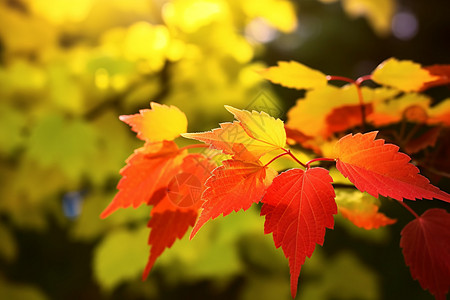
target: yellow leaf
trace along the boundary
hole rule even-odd
[[[183,137],[194,139],[210,144],[211,147],[222,151],[226,154],[233,155],[235,159],[255,161],[268,152],[284,147],[286,143],[286,135],[283,122],[279,119],[276,119],[264,112],[259,113],[255,111],[251,112],[234,108],[230,106],[225,106],[227,110],[231,112],[239,122],[227,123],[222,123],[219,128],[206,132],[192,133],[182,134]]]
[[[406,92],[419,91],[425,83],[435,80],[438,77],[433,76],[419,64],[409,60],[398,60],[394,58],[391,58],[386,60],[377,67],[372,74],[372,79],[379,84],[393,87]]]
[[[286,143],[286,135],[284,127],[284,123],[280,119],[276,119],[264,112],[258,112],[254,111],[250,112],[245,110],[240,110],[230,106],[226,105],[225,107],[228,111],[234,115],[236,119],[240,122],[247,134],[251,137],[257,140],[262,141],[269,145],[274,146],[278,148],[284,147]]]
[[[260,72],[263,77],[275,83],[289,88],[302,89],[313,89],[318,88],[325,87],[327,83],[326,75],[319,71],[310,68],[304,65],[297,62],[293,61],[288,62],[280,61],[277,66],[271,67]]]
[[[377,126],[382,126],[398,122],[404,117],[407,109],[412,108],[418,109],[422,110],[425,115],[430,103],[430,98],[424,95],[415,93],[407,93],[400,97],[380,102],[374,105],[374,109],[373,113],[367,116],[367,120],[371,122]]]
[[[181,134],[187,131],[187,119],[184,113],[174,106],[169,106],[163,105],[153,102],[150,103],[151,109],[141,109],[139,114],[129,115],[124,115],[120,116],[120,120],[130,125],[133,131],[137,132],[138,138],[150,142],[159,142],[165,140],[173,140]]]
[[[294,5],[291,1],[279,0],[247,0],[241,2],[243,7],[244,12],[251,18],[262,18],[273,27],[274,27],[281,31],[286,33],[291,32],[297,27],[297,18]]]
[[[327,128],[326,117],[335,108],[347,105],[356,105],[359,103],[357,90],[354,85],[347,85],[341,88],[330,85],[327,85],[320,89],[308,91],[304,98],[298,100],[296,104],[288,113],[288,120],[287,125],[291,128],[296,129],[309,136],[320,136],[327,137],[329,134]],[[363,88],[362,90],[365,103],[369,103],[377,99],[386,97],[392,95],[390,91],[386,89],[373,90],[368,88]]]
[[[141,21],[142,22],[137,22],[130,26],[125,35],[123,42],[123,49],[124,55],[127,60],[140,62],[139,67],[141,72],[148,73],[153,71],[155,72],[160,71],[164,66],[166,55],[170,40],[170,34],[168,29],[162,25],[153,25],[149,23]]]
[[[393,16],[395,8],[395,3],[391,0],[342,0],[342,4],[343,8],[347,14],[354,18],[362,16],[366,17],[369,23],[377,34],[382,36],[386,35],[390,32],[392,16]]]

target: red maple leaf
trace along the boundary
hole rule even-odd
[[[328,171],[322,168],[312,168],[305,171],[298,169],[291,169],[277,176],[267,190],[262,200],[263,204],[261,215],[265,215],[265,234],[273,233],[273,239],[277,248],[281,246],[285,255],[289,261],[291,280],[291,295],[295,298],[301,267],[305,261],[306,256],[311,257],[316,244],[323,245],[326,228],[333,228],[334,224],[333,214],[337,214],[337,207],[334,200],[335,196],[334,190],[331,184],[332,179]]]
[[[154,205],[150,214],[151,218],[147,226],[151,229],[148,244],[151,246],[149,259],[143,275],[143,280],[147,277],[155,261],[163,252],[166,248],[170,248],[178,237],[179,240],[184,236],[189,228],[194,225],[198,215],[198,211],[201,205],[201,195],[204,190],[204,184],[206,180],[210,175],[215,166],[210,159],[201,154],[188,154],[184,159],[179,169],[179,173],[173,177],[159,199],[152,203]]]
[[[193,227],[198,214],[196,209],[186,208],[176,208],[174,205],[173,209],[167,210],[160,212],[152,213],[149,221],[147,225],[150,229],[150,235],[147,243],[151,246],[149,259],[145,268],[142,278],[144,280],[146,279],[157,258],[161,255],[166,248],[170,248],[178,237],[180,240],[185,234],[191,225]],[[170,206],[170,203],[164,203],[163,206]]]
[[[211,173],[216,166],[209,158],[201,154],[188,154],[183,160],[180,172],[172,178],[167,187],[167,197],[173,204],[179,207],[191,207],[200,208],[201,204],[201,196],[205,188],[205,182],[207,178],[211,176]]]
[[[363,108],[359,105],[347,105],[340,107],[335,108],[328,114],[326,118],[327,130],[327,134],[332,135],[333,133],[343,131],[356,126],[361,125],[362,121],[362,108],[366,116],[373,112],[373,103],[363,104]]]
[[[400,201],[404,198],[413,200],[422,198],[431,199],[436,198],[450,203],[450,195],[431,185],[428,179],[419,174],[419,169],[408,161],[411,160],[409,156],[403,153],[398,152],[399,147],[392,144],[386,144],[383,139],[374,140],[378,132],[370,132],[365,134],[346,135],[336,143],[335,148],[336,167],[347,178],[361,191],[365,191],[377,198],[379,194],[387,197],[391,197]]]
[[[225,160],[222,165],[214,170],[211,177],[205,183],[206,189],[203,194],[201,199],[205,201],[202,206],[202,212],[190,236],[192,239],[198,231],[208,220],[213,219],[222,214],[225,216],[229,214],[233,211],[237,211],[241,209],[246,210],[253,204],[260,201],[266,189],[271,183],[277,172],[269,168],[258,163],[245,162],[236,160]]]
[[[433,208],[428,210],[420,216],[406,225],[401,232],[400,246],[402,249],[406,264],[410,267],[410,271],[413,278],[418,280],[423,289],[427,289],[435,296],[437,300],[445,300],[447,294],[450,287],[450,214],[442,209]]]
[[[171,141],[163,141],[165,142],[152,144],[148,143],[143,147],[136,150],[127,160],[127,164],[120,172],[122,177],[117,186],[119,190],[107,208],[101,213],[101,218],[105,218],[119,208],[125,208],[131,206],[135,208],[142,204],[148,204],[154,193],[163,188],[167,187],[170,181],[179,171],[180,165],[185,154],[179,150],[175,143]]]
[[[430,146],[434,147],[441,132],[441,128],[439,127],[433,127],[418,137],[409,141],[405,146],[405,152],[409,153],[410,154],[416,153]]]
[[[423,91],[433,87],[450,84],[450,65],[433,65],[429,66],[423,68],[428,71],[429,71],[430,75],[437,76],[436,79],[430,82],[425,83],[422,87],[420,91]]]

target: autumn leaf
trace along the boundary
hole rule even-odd
[[[307,92],[304,98],[298,100],[295,106],[290,109],[287,114],[288,118],[287,125],[292,129],[298,130],[304,134],[310,136],[328,137],[333,133],[329,131],[327,121],[328,116],[333,115],[329,118],[335,118],[334,111],[335,109],[347,106],[354,106],[359,105],[358,92],[355,85],[348,85],[340,87],[328,85],[320,89],[312,90]],[[373,89],[366,87],[362,87],[361,91],[366,105],[373,102],[379,102],[394,97],[398,92],[392,89],[386,88],[381,88]]]
[[[250,112],[233,108],[226,105],[227,110],[233,113],[238,121],[231,123],[222,123],[219,128],[206,132],[181,134],[184,137],[198,140],[208,144],[215,149],[221,150],[226,154],[233,155],[234,159],[249,161],[256,161],[263,155],[271,151],[279,149],[285,146],[286,142],[286,135],[283,122],[279,119],[275,119],[264,112]]]
[[[372,113],[368,114],[367,120],[377,126],[383,126],[401,121],[404,118],[410,121],[420,121],[419,123],[425,123],[427,118],[426,112],[430,104],[431,100],[428,96],[416,93],[407,93],[397,98],[390,99],[376,103]]]
[[[210,145],[211,148],[220,150],[225,154],[233,155],[233,158],[248,161],[256,161],[262,155],[267,152],[267,144],[263,142],[255,140],[249,137],[240,123],[236,121],[232,123],[221,123],[220,127],[207,132],[192,133],[188,133],[181,135],[184,137],[201,141]]]
[[[207,187],[202,196],[203,203],[201,215],[194,227],[190,237],[193,238],[200,228],[210,219],[214,219],[222,214],[225,216],[229,214],[233,211],[246,210],[254,203],[258,203],[261,199],[267,187],[271,184],[273,179],[278,173],[270,168],[259,163],[246,162],[235,160],[225,160],[222,165],[214,170],[211,177],[206,181],[205,186]]]
[[[435,76],[436,79],[427,83],[423,85],[420,91],[423,91],[436,86],[449,85],[450,83],[450,65],[431,65],[433,66],[428,66],[423,68],[428,71],[431,75]]]
[[[379,84],[393,87],[405,92],[420,91],[424,85],[437,79],[439,77],[431,75],[429,71],[421,67],[421,65],[409,60],[398,60],[394,58],[389,58],[383,62],[376,68],[372,74],[372,80]]]
[[[356,190],[352,191],[346,191],[338,190],[336,193],[336,200],[339,210],[343,217],[347,219],[357,226],[366,229],[366,230],[380,228],[378,227],[394,224],[397,220],[389,218],[384,214],[379,212],[380,200],[366,193],[362,193]]]
[[[403,153],[398,152],[399,148],[392,144],[386,144],[383,139],[374,140],[378,132],[370,132],[365,134],[346,135],[337,142],[334,148],[334,154],[337,169],[346,177],[361,191],[365,191],[375,197],[381,195],[393,198],[400,201],[404,198],[413,200],[422,198],[431,199],[436,198],[450,203],[450,195],[440,190],[436,187],[430,184],[428,179],[419,174],[419,169],[409,162],[411,157]]]
[[[345,0],[347,1],[342,1],[342,5],[345,12],[351,17],[356,18],[362,16],[366,17],[369,23],[377,34],[381,36],[385,36],[390,33],[392,17],[395,11],[395,4],[393,0],[380,0],[376,1],[356,0]]]
[[[423,289],[427,289],[435,296],[437,300],[445,300],[450,286],[450,214],[443,209],[434,208],[426,211],[419,217],[407,224],[401,232],[400,246],[402,249],[406,264],[410,267],[410,271],[413,278],[418,280]]]
[[[373,112],[373,107],[372,103],[362,105],[348,105],[336,108],[331,111],[327,116],[325,121],[327,126],[327,133],[333,133],[343,131],[356,126],[360,126],[362,123],[362,108],[364,111],[365,117]]]
[[[207,178],[211,176],[211,173],[216,166],[210,159],[202,154],[192,153],[194,154],[189,154],[184,158],[180,168],[180,172],[172,178],[167,187],[167,197],[173,204],[179,207],[195,207],[198,209],[200,205],[201,196],[204,190],[204,184]]]
[[[255,111],[249,112],[245,110],[240,110],[230,106],[224,106],[228,111],[234,115],[237,121],[238,120],[245,131],[250,137],[256,140],[262,141],[276,148],[280,148],[285,146],[286,142],[286,135],[284,127],[284,123],[280,119],[276,119],[264,112],[257,112]]]
[[[165,140],[173,140],[181,134],[187,132],[187,119],[184,113],[174,106],[169,106],[163,105],[153,102],[150,103],[151,109],[143,109],[139,111],[139,114],[127,115],[119,116],[120,120],[130,125],[133,131],[137,132],[137,137],[148,142],[159,142]]]
[[[205,188],[205,181],[210,175],[215,166],[210,159],[201,154],[192,153],[185,156],[179,169],[179,173],[174,176],[163,191],[162,197],[155,202],[150,214],[151,218],[147,225],[151,232],[147,243],[151,246],[149,259],[143,274],[143,280],[147,277],[156,260],[163,252],[166,248],[170,248],[177,239],[181,239],[186,233],[189,228],[194,225],[198,215],[198,211],[202,203],[201,196]]]
[[[263,204],[261,215],[265,215],[265,234],[273,233],[273,239],[277,248],[281,246],[285,255],[289,261],[291,280],[291,294],[295,299],[300,271],[306,257],[311,257],[316,244],[323,245],[326,227],[332,229],[334,225],[333,214],[337,214],[337,208],[334,200],[335,194],[331,184],[332,180],[327,170],[320,168],[312,168],[305,171],[298,169],[291,169],[277,176],[267,190],[262,200]]]
[[[147,144],[143,147],[136,150],[127,160],[127,164],[120,172],[122,177],[117,186],[119,190],[107,208],[101,213],[101,218],[105,218],[119,208],[125,208],[131,206],[135,208],[142,204],[147,204],[155,192],[167,186],[174,176],[178,173],[183,157],[183,152],[180,152],[178,148],[174,142],[165,141],[161,143]]]
[[[301,89],[310,89],[321,88],[327,85],[327,80],[326,75],[319,71],[310,68],[300,63],[293,61],[287,62],[283,61],[279,61],[277,66],[271,67],[264,70],[259,73],[266,79],[274,83],[290,88]]]
[[[441,132],[441,128],[439,127],[433,127],[422,134],[418,137],[410,140],[405,146],[405,150],[408,154],[415,153],[416,153],[430,146],[432,147],[435,145],[438,138]]]
[[[315,140],[313,136],[309,136],[301,132],[300,130],[294,129],[286,125],[285,126],[286,135],[287,139],[287,143],[291,145],[298,144],[302,146],[303,148],[311,150],[317,154],[321,154],[321,149],[316,145]]]
[[[167,210],[162,212],[154,213],[151,217],[147,225],[150,229],[150,234],[148,242],[151,247],[149,259],[145,268],[142,278],[146,279],[156,260],[163,252],[166,248],[170,248],[178,237],[179,240],[184,236],[190,226],[193,226],[197,217],[197,211],[192,209],[181,209],[179,208],[174,210]]]
[[[450,127],[450,98],[447,98],[438,104],[430,108],[428,111],[429,119],[428,117],[427,123],[431,125],[442,125],[448,127]]]

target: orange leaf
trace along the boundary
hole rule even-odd
[[[337,169],[346,177],[361,191],[365,191],[377,198],[379,194],[387,197],[391,197],[400,201],[404,198],[413,200],[422,198],[431,199],[436,198],[450,203],[450,195],[440,190],[436,187],[430,184],[428,179],[419,174],[418,168],[409,163],[410,157],[403,153],[398,152],[398,147],[392,144],[385,144],[383,139],[374,140],[378,132],[370,132],[365,134],[347,135],[340,139],[336,144],[334,149]]]
[[[307,135],[296,129],[294,129],[286,125],[285,128],[287,138],[287,142],[292,145],[294,144],[298,144],[307,149],[309,149],[313,151],[317,154],[321,154],[321,150],[316,144],[313,137]]]
[[[148,243],[151,246],[149,259],[143,275],[143,280],[147,277],[155,261],[163,252],[166,248],[170,248],[178,237],[179,240],[184,236],[190,226],[194,225],[202,202],[201,195],[205,188],[205,181],[210,175],[215,166],[210,159],[201,154],[189,154],[184,159],[179,169],[179,173],[170,181],[162,196],[154,205],[150,214],[151,218],[148,225],[151,231]]]
[[[439,136],[441,131],[441,127],[434,127],[424,133],[420,136],[416,138],[409,141],[405,146],[405,152],[410,153],[408,154],[416,153],[430,146],[434,146]]]
[[[237,211],[241,209],[246,210],[254,203],[258,203],[261,199],[268,185],[270,185],[277,172],[259,163],[255,163],[232,160],[225,160],[222,165],[214,170],[211,177],[207,180],[205,184],[207,188],[202,195],[202,200],[206,201],[202,204],[202,212],[190,236],[192,239],[198,231],[208,220],[217,218],[222,213],[224,217],[233,211]]]
[[[443,126],[450,127],[450,98],[447,98],[441,102],[437,105],[430,108],[428,112],[429,115],[428,124],[434,125],[438,124],[438,125],[442,124]]]
[[[428,89],[432,87],[446,85],[450,84],[450,65],[431,65],[433,66],[429,66],[422,68],[426,70],[430,73],[430,74],[436,77],[435,80],[428,82],[422,86],[421,90],[419,91],[423,91]]]
[[[372,114],[368,114],[367,119],[376,126],[383,126],[401,121],[403,117],[410,121],[424,123],[427,119],[426,110],[427,112],[431,99],[425,95],[414,93],[406,93],[400,97],[386,101],[381,101],[375,104]]]
[[[125,115],[120,116],[120,120],[130,125],[133,131],[137,132],[137,137],[148,142],[159,142],[165,140],[172,140],[179,136],[182,133],[186,132],[187,128],[187,119],[184,113],[174,106],[170,106],[162,105],[151,101],[151,109],[144,109],[139,111],[139,114]]]
[[[323,88],[309,91],[306,93],[304,98],[298,100],[295,106],[291,108],[287,114],[288,118],[287,124],[290,128],[298,130],[306,135],[315,137],[318,136],[326,138],[330,135],[326,121],[327,117],[332,113],[334,109],[346,106],[350,106],[359,105],[358,93],[356,89],[355,85],[346,85],[340,88],[332,85],[328,85]],[[373,89],[366,87],[362,87],[361,91],[366,105],[373,102],[379,102],[392,97],[399,92],[386,88],[381,88]],[[358,120],[361,122],[361,118]]]
[[[379,212],[380,201],[376,198],[366,193],[362,193],[358,190],[348,191],[338,190],[336,193],[336,200],[339,210],[343,217],[347,219],[357,226],[366,229],[366,230],[380,228],[378,227],[394,224],[397,220],[389,218],[382,213]]]
[[[427,289],[435,296],[437,300],[445,300],[450,286],[450,214],[443,209],[434,208],[426,211],[418,218],[412,221],[405,226],[401,232],[400,246],[402,249],[406,264],[410,267],[410,271],[413,278],[418,280],[423,289]]]
[[[310,68],[304,65],[294,61],[287,62],[279,61],[277,66],[268,68],[260,72],[260,73],[264,78],[269,80],[274,83],[290,88],[301,89],[309,89],[320,88],[326,86],[327,82],[326,75],[319,71]]]
[[[361,105],[348,105],[340,107],[334,109],[328,114],[326,118],[327,130],[327,135],[337,132],[344,131],[346,130],[362,124],[362,116]],[[368,103],[363,106],[364,111],[366,116],[367,115],[373,112],[373,107],[371,103]]]
[[[145,268],[142,278],[146,279],[156,260],[163,252],[166,248],[170,248],[178,237],[179,240],[184,236],[190,226],[193,226],[197,217],[197,210],[191,209],[181,209],[179,208],[174,210],[167,210],[160,212],[154,213],[147,225],[151,229],[148,244],[151,246],[149,259]]]
[[[201,154],[190,154],[185,157],[181,166],[181,171],[171,179],[167,187],[167,197],[173,204],[179,207],[193,207],[200,208],[201,204],[201,196],[204,190],[204,184],[207,178],[210,177],[212,172],[216,166],[210,159]]]
[[[208,132],[192,133],[181,134],[184,137],[194,139],[210,144],[211,147],[223,151],[223,153],[233,155],[234,159],[249,161],[256,161],[263,155],[271,151],[279,149],[285,146],[286,142],[286,135],[283,122],[279,119],[275,119],[264,112],[250,112],[227,106],[225,107],[239,120],[232,123],[224,123],[220,124],[220,128],[214,129]]]
[[[394,58],[389,58],[383,62],[376,68],[372,74],[372,80],[379,84],[393,87],[405,92],[417,91],[421,90],[424,85],[435,80],[439,77],[431,75],[429,71],[421,67],[421,65],[409,60],[398,60]]]
[[[147,204],[156,191],[166,187],[172,178],[179,172],[181,163],[184,155],[178,148],[174,142],[165,141],[161,143],[151,144],[147,144],[143,147],[136,150],[127,160],[127,165],[120,172],[122,177],[117,186],[119,190],[107,208],[101,213],[101,218],[105,218],[119,208],[125,208],[131,206],[135,208],[142,204]]]
[[[232,123],[221,123],[220,128],[214,129],[208,132],[192,133],[188,133],[181,135],[184,137],[201,141],[210,145],[210,147],[221,151],[226,154],[232,155],[236,159],[252,161],[256,161],[258,157],[265,153],[266,145],[249,137],[239,122],[234,122]]]
[[[368,207],[366,212],[362,213],[358,211],[353,211],[343,207],[339,209],[343,217],[347,218],[349,220],[358,227],[363,228],[367,230],[380,228],[378,227],[394,224],[397,220],[389,218],[382,213],[378,212],[378,207],[374,205],[370,205],[370,210]]]
[[[265,234],[273,233],[273,239],[277,248],[281,246],[285,255],[289,261],[291,280],[291,294],[295,299],[300,271],[306,257],[311,257],[316,244],[323,245],[326,228],[333,228],[334,224],[333,214],[337,214],[337,208],[334,200],[335,194],[331,184],[332,180],[327,170],[320,168],[312,168],[305,171],[298,169],[291,169],[277,176],[267,190],[262,200],[263,204],[261,215],[265,215]]]

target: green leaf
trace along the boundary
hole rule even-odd
[[[255,300],[253,299],[264,300],[283,299],[287,300],[292,299],[289,292],[289,280],[282,277],[270,277],[268,278],[262,275],[258,276],[255,274],[249,278],[244,287],[242,293],[241,300]]]
[[[119,175],[119,171],[125,164],[126,159],[134,149],[139,147],[141,143],[129,134],[129,129],[119,119],[116,112],[108,110],[96,119],[90,124],[96,132],[102,133],[97,137],[98,141],[94,155],[94,159],[89,162],[89,166],[86,170],[87,173],[92,182],[97,185],[102,185],[106,180]]]
[[[0,154],[10,155],[13,154],[15,150],[23,144],[24,140],[24,136],[23,131],[25,127],[26,123],[26,119],[24,115],[18,110],[10,106],[3,102],[0,102],[0,128],[3,128],[0,132]]]
[[[300,286],[300,291],[299,295],[301,300],[318,299],[356,299],[375,300],[380,299],[379,288],[379,282],[376,273],[360,262],[352,253],[342,252],[335,256],[332,260],[325,263],[326,267],[322,269],[323,272],[317,280],[310,282],[305,282],[305,284]],[[313,256],[311,260],[315,258]],[[307,273],[305,268],[305,273]]]
[[[66,61],[62,63],[53,63],[48,66],[49,95],[49,99],[56,108],[61,109],[67,112],[78,114],[82,113],[84,108],[84,97],[82,87],[68,68]]]
[[[135,209],[125,210],[120,210],[105,219],[98,218],[100,214],[113,198],[115,193],[106,193],[100,189],[98,190],[91,190],[83,201],[81,212],[71,228],[70,235],[74,240],[90,241],[100,237],[115,227],[132,223],[141,223],[143,224],[147,222],[150,210],[148,206],[141,206]],[[147,244],[143,245],[147,249]]]
[[[259,215],[259,210],[252,206],[248,211],[233,212],[225,218],[219,218],[212,222],[208,222],[202,229],[202,233],[198,235],[193,240],[189,240],[187,236],[176,243],[161,256],[155,264],[155,267],[163,269],[168,281],[174,284],[185,281],[216,280],[219,284],[224,284],[234,276],[238,274],[244,274],[245,270],[242,260],[239,254],[239,245],[242,239],[250,234],[260,234],[263,227],[264,220]]]
[[[147,226],[143,226],[134,230],[120,229],[113,231],[104,238],[94,251],[94,259],[93,263],[94,275],[96,279],[105,290],[109,291],[113,289],[119,284],[123,282],[139,278],[145,266],[149,254],[149,250],[146,244],[149,232]]]
[[[91,164],[96,156],[98,150],[97,145],[98,139],[97,134],[91,125],[80,119],[70,120],[65,120],[62,116],[49,114],[43,117],[34,127],[29,140],[28,156],[34,159],[44,167],[53,166],[59,167],[70,179],[74,180],[80,177],[87,169],[91,168]]]
[[[10,282],[3,281],[0,277],[0,299],[15,300],[46,300],[48,299],[45,294],[44,294],[37,288],[30,285],[21,284],[17,284]]]

